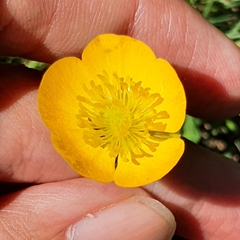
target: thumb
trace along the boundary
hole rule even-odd
[[[167,208],[157,201],[151,198],[141,189],[124,189],[117,187],[113,184],[101,184],[85,179],[77,179],[54,183],[49,183],[31,187],[21,191],[6,195],[1,200],[1,208],[0,217],[1,221],[0,230],[0,239],[53,239],[139,239],[170,239],[174,233],[175,229],[175,221],[173,216]]]

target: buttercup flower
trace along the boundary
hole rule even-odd
[[[184,90],[176,73],[169,63],[162,59],[157,59],[151,49],[142,42],[126,36],[120,36],[112,34],[105,34],[96,37],[87,46],[83,52],[81,60],[75,57],[67,57],[59,60],[49,67],[44,76],[40,85],[38,98],[40,114],[44,122],[51,131],[52,143],[59,154],[70,164],[73,169],[83,176],[101,182],[110,182],[114,181],[117,185],[125,187],[134,187],[147,184],[159,179],[168,173],[176,164],[184,152],[184,143],[178,132],[183,124],[185,117],[186,102]]]

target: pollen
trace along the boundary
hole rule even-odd
[[[125,161],[132,161],[134,164],[139,165],[138,158],[147,157],[153,157],[152,153],[155,152],[161,141],[163,141],[167,138],[171,137],[171,134],[164,132],[166,125],[161,122],[162,119],[169,118],[169,114],[165,111],[157,112],[155,108],[163,102],[164,100],[159,93],[150,94],[150,88],[143,88],[140,81],[136,82],[130,77],[119,77],[117,73],[112,73],[110,76],[105,70],[101,74],[97,75],[98,80],[96,85],[92,79],[89,86],[84,85],[85,96],[76,96],[79,103],[79,111],[77,115],[78,126],[84,129],[84,141],[88,144],[95,148],[98,147],[107,148],[111,157],[118,159],[119,155]],[[156,125],[161,128],[162,132],[151,131]],[[177,137],[176,133],[173,137]]]

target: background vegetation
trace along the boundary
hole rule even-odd
[[[214,151],[222,154],[235,161],[240,162],[240,140],[239,136],[240,130],[240,117],[238,116],[233,118],[215,122],[211,122],[205,121],[188,116],[182,130],[182,133],[184,137],[198,144],[206,147]],[[224,33],[240,47],[240,0],[185,0],[203,15],[208,21],[214,25]],[[0,57],[0,62],[3,62],[13,64],[17,63],[24,64],[29,67],[42,71],[48,66],[46,64],[37,62],[15,57]]]

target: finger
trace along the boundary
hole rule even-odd
[[[228,159],[188,142],[186,145],[186,150],[184,156],[172,171],[160,181],[146,187],[145,189],[169,208],[173,213],[178,224],[177,230],[178,234],[188,239],[217,239],[221,240],[230,239],[237,239],[240,234],[240,205],[239,201],[240,195],[240,166]]]
[[[10,66],[0,65],[1,78],[0,85],[0,147],[0,180],[3,181],[35,182],[56,181],[78,176],[56,152],[53,148],[50,139],[50,134],[42,122],[39,115],[37,105],[37,89],[42,75],[35,71],[27,69],[21,66]]]
[[[157,56],[165,58],[173,64],[182,80],[185,88],[188,100],[188,112],[193,115],[205,118],[213,119],[233,116],[238,114],[240,109],[240,94],[238,90],[240,70],[239,71],[240,57],[239,49],[219,31],[209,24],[193,9],[182,0],[156,1],[151,2],[146,0],[136,1],[121,1],[115,2],[106,0],[92,1],[76,0],[66,1],[47,1],[41,0],[36,3],[29,0],[22,1],[2,1],[1,8],[4,13],[1,17],[0,31],[0,43],[1,47],[0,54],[18,55],[47,62],[51,62],[66,55],[74,55],[79,56],[86,45],[92,38],[101,33],[109,32],[129,35],[144,41],[154,50]]]
[[[122,189],[117,187],[112,184],[99,184],[89,180],[83,179],[75,179],[66,181],[35,186],[29,188],[6,196],[1,199],[1,206],[0,216],[1,220],[0,229],[0,235],[1,239],[69,239],[161,239],[171,239],[175,228],[175,222],[172,214],[161,204],[157,201],[148,197],[141,189]]]

